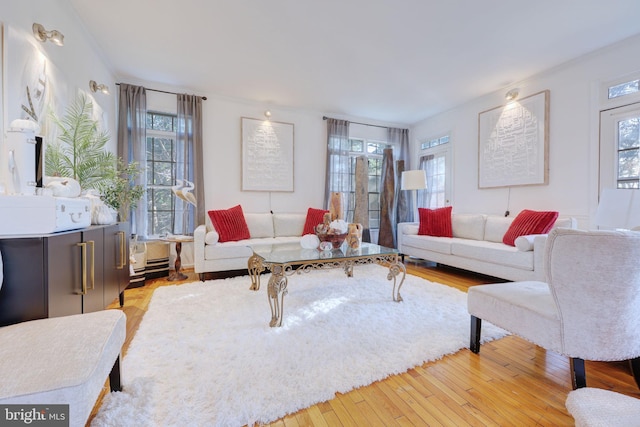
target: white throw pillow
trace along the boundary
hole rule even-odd
[[[535,234],[533,235],[526,235],[520,236],[515,239],[515,246],[518,250],[523,252],[532,251],[534,248],[534,241],[537,236],[545,236],[545,234]]]
[[[208,244],[214,244],[218,242],[219,240],[219,233],[218,235],[217,231],[214,230],[207,232],[207,233],[205,237],[205,243]]]

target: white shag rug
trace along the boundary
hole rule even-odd
[[[122,363],[123,392],[107,394],[92,426],[240,426],[260,422],[267,423],[322,401],[332,399],[337,391],[343,393],[452,353],[469,345],[470,319],[466,309],[466,293],[407,274],[401,292],[404,301],[397,303],[392,300],[392,282],[386,279],[388,269],[377,265],[355,266],[353,277],[347,278],[342,269],[326,270],[289,276],[288,293],[284,299],[284,319],[282,328],[272,328],[268,326],[271,316],[267,296],[268,275],[262,275],[260,291],[249,291],[250,280],[248,276],[158,288]],[[507,335],[503,330],[486,323],[483,327],[483,342]]]

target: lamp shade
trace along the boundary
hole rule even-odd
[[[401,190],[422,190],[427,188],[426,174],[424,170],[411,170],[402,172],[401,181]]]
[[[640,190],[624,189],[603,189],[600,199],[596,214],[596,226],[603,227],[630,229],[640,225]]]

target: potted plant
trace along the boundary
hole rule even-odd
[[[92,118],[93,110],[93,104],[84,94],[80,94],[67,109],[64,117],[60,119],[54,115],[53,119],[60,131],[57,141],[49,144],[45,152],[45,169],[47,175],[52,176],[72,178],[79,182],[82,189],[97,188],[103,179],[113,174],[116,159],[113,153],[108,152],[104,148],[110,137],[107,131],[99,128],[97,121]]]
[[[143,186],[135,183],[136,177],[141,173],[137,162],[125,163],[122,158],[118,158],[116,167],[111,175],[104,180],[98,187],[100,191],[102,200],[109,206],[117,211],[120,221],[127,221],[130,211],[136,208],[145,190]]]

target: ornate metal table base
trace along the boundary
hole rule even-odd
[[[400,303],[403,299],[399,293],[406,276],[406,267],[400,262],[398,254],[386,255],[364,255],[354,258],[304,261],[286,262],[265,262],[263,258],[254,253],[248,260],[248,268],[251,279],[250,290],[260,290],[260,275],[266,268],[272,272],[269,279],[267,293],[272,316],[270,323],[270,327],[281,327],[283,318],[283,305],[284,297],[288,292],[288,276],[316,270],[335,268],[343,268],[347,277],[353,277],[353,266],[375,263],[383,265],[388,263],[389,271],[387,275],[387,280],[393,280],[392,300]],[[397,279],[400,274],[399,284]],[[294,269],[294,265],[299,267]]]

